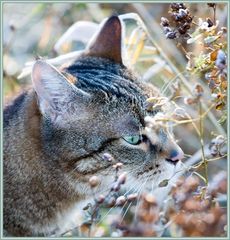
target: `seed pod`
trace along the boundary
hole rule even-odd
[[[166,187],[168,185],[169,181],[169,179],[165,179],[159,183],[158,186],[161,187]]]
[[[184,34],[187,32],[187,29],[186,29],[181,26],[178,28],[178,32],[183,35]]]
[[[114,159],[112,155],[108,153],[104,153],[102,159],[103,157],[103,160],[110,162],[114,161]]]
[[[211,72],[207,72],[206,74],[205,72],[205,78],[206,80],[210,80],[214,77],[213,76]]]
[[[144,198],[146,202],[150,204],[157,205],[157,203],[156,199],[153,194],[149,193],[145,195]]]
[[[193,19],[193,16],[187,16],[186,21],[187,23],[191,23]]]
[[[224,32],[222,33],[227,33],[227,28],[225,27],[221,27],[221,30]]]
[[[208,7],[210,7],[215,8],[216,6],[216,4],[214,3],[207,3]]]
[[[187,17],[188,13],[189,13],[187,9],[179,9],[179,17],[182,19],[186,17]]]
[[[113,167],[113,168],[118,169],[120,169],[123,165],[123,164],[119,162],[119,163],[114,164]]]
[[[99,185],[100,181],[98,177],[97,176],[93,176],[89,179],[89,183],[92,188],[93,188]]]
[[[116,205],[119,206],[123,205],[126,201],[126,200],[125,196],[121,196],[117,198],[116,201]]]
[[[220,135],[218,135],[215,139],[215,144],[219,145],[224,143],[225,139],[224,136]]]
[[[115,182],[111,188],[111,190],[116,192],[120,190],[120,183],[119,182]]]
[[[135,201],[137,198],[138,194],[136,193],[132,193],[134,194],[130,194],[127,196],[127,200],[130,201]]]
[[[221,50],[219,50],[217,55],[217,59],[216,59],[215,63],[218,69],[219,68],[221,70],[223,70],[226,66],[226,57],[225,53]]]
[[[166,35],[166,38],[170,39],[174,39],[178,36],[177,35],[176,33],[178,32],[173,31],[172,32],[168,32],[164,35]]]
[[[172,19],[175,21],[179,21],[178,13],[177,12],[173,12],[170,14]]]
[[[127,181],[126,180],[127,173],[126,172],[122,173],[118,178],[118,182],[121,184],[123,184]]]
[[[183,9],[186,9],[186,7],[183,3],[179,3],[179,7]]]
[[[172,29],[169,27],[164,27],[163,30],[164,34],[167,34],[168,32],[172,32]]]
[[[195,96],[200,97],[202,96],[204,92],[203,88],[200,84],[196,84],[195,89],[194,87],[194,92]]]
[[[16,25],[15,27],[14,23],[11,22],[9,25],[9,27],[11,31],[15,31],[16,29]]]
[[[109,207],[113,207],[114,206],[116,201],[115,197],[110,197],[110,198],[106,200],[106,206]]]
[[[189,23],[185,23],[183,26],[183,28],[187,29],[186,30],[190,29],[190,24]]]
[[[83,210],[88,210],[89,208],[90,206],[91,208],[91,204],[89,202],[84,208],[83,206]]]
[[[209,145],[210,153],[211,155],[215,157],[216,156],[218,155],[218,149],[217,145],[211,145],[210,147]]]
[[[172,3],[171,5],[170,3],[170,8],[175,11],[176,11],[180,9],[180,4],[178,3]]]
[[[193,98],[189,97],[185,97],[187,98],[184,98],[184,103],[188,105],[191,105],[197,102],[197,100]]]
[[[163,17],[161,17],[161,25],[164,27],[168,27],[169,25],[169,20],[167,18]]]
[[[209,88],[212,90],[216,88],[217,86],[214,80],[211,79],[208,84]]]
[[[104,202],[105,198],[105,196],[101,194],[101,195],[98,196],[96,200],[98,204],[99,203],[100,204]]]
[[[214,24],[210,18],[207,18],[206,20],[208,24],[208,27],[212,27]]]

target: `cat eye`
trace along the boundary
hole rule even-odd
[[[124,136],[123,139],[130,144],[135,145],[140,144],[142,140],[142,136],[140,135],[133,135],[131,136]]]

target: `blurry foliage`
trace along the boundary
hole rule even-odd
[[[167,114],[155,120],[156,123],[169,124],[174,127],[175,136],[180,140],[179,144],[186,153],[182,169],[179,175],[183,175],[171,191],[163,205],[159,204],[151,192],[141,192],[144,184],[125,193],[126,173],[121,173],[122,165],[116,162],[109,153],[104,156],[104,160],[109,161],[114,165],[114,177],[111,177],[111,187],[107,193],[97,193],[97,187],[100,183],[99,175],[92,177],[89,183],[92,190],[93,202],[84,207],[85,214],[82,226],[68,231],[62,236],[111,236],[115,237],[128,236],[168,236],[172,237],[199,236],[226,236],[226,180],[227,136],[226,131],[227,109],[227,19],[227,4],[185,3],[174,3],[170,4],[158,3],[144,4],[80,3],[76,4],[70,3],[31,3],[27,4],[17,3],[4,3],[3,8],[4,17],[3,26],[3,57],[4,95],[5,101],[30,84],[32,80],[28,77],[17,79],[25,63],[31,61],[40,56],[50,59],[70,52],[84,49],[85,43],[74,41],[63,44],[59,52],[54,49],[55,44],[71,25],[78,21],[91,21],[99,23],[106,17],[114,13],[122,14],[131,12],[138,13],[143,21],[132,15],[134,21],[127,19],[123,19],[126,26],[125,44],[127,52],[127,62],[129,66],[139,73],[144,81],[154,83],[160,90],[163,97],[149,99],[146,104],[146,108],[160,108],[169,102]],[[159,185],[162,189],[172,183],[171,179],[165,179]]]

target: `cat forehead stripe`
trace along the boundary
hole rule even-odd
[[[75,62],[75,64],[70,67],[66,69],[66,71],[77,77],[78,81],[76,85],[81,88],[85,91],[103,91],[114,95],[118,97],[123,97],[129,99],[136,99],[139,103],[143,104],[145,98],[143,95],[143,91],[138,85],[135,81],[134,77],[128,74],[128,72],[126,76],[121,70],[121,66],[117,66],[117,64],[113,64],[107,60],[95,58],[85,59]]]

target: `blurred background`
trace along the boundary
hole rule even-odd
[[[203,73],[198,75],[187,71],[186,67],[188,63],[188,57],[192,51],[193,56],[198,56],[201,52],[205,51],[204,46],[194,41],[194,44],[186,44],[187,39],[167,39],[162,24],[162,17],[169,17],[170,4],[164,3],[63,3],[3,3],[3,72],[4,76],[3,81],[5,102],[32,83],[29,75],[18,79],[18,77],[27,62],[34,61],[36,57],[41,56],[48,59],[57,57],[61,54],[65,54],[69,52],[83,49],[86,44],[78,41],[63,46],[57,50],[54,49],[54,45],[69,28],[73,24],[78,21],[91,21],[95,23],[99,23],[105,18],[113,14],[137,13],[141,17],[147,28],[149,33],[147,41],[143,43],[148,46],[142,49],[139,42],[134,47],[135,52],[139,47],[144,51],[150,46],[148,54],[138,54],[138,58],[132,65],[133,69],[139,73],[145,81],[149,81],[155,84],[163,93],[166,97],[170,97],[175,92],[176,84],[181,85],[181,92],[175,102],[179,106],[188,111],[192,118],[196,118],[200,115],[196,105],[184,104],[184,97],[192,97],[192,89],[196,83],[202,84],[204,92],[204,112],[208,110],[208,114],[203,123],[203,139],[205,148],[210,150],[210,146],[212,139],[221,134],[226,139],[226,119],[220,122],[221,117],[226,114],[225,110],[226,106],[218,111],[215,107],[210,109],[213,100],[211,96],[211,92],[205,79]],[[199,25],[199,17],[206,21],[208,17],[213,22],[218,19],[219,28],[227,26],[227,4],[216,4],[214,17],[214,9],[205,3],[185,3],[193,17],[193,27],[188,31],[192,34]],[[176,124],[175,131],[177,139],[187,155],[187,159],[193,158],[191,162],[196,163],[201,159],[201,149],[200,138],[191,123]],[[210,161],[208,170],[210,175],[226,168],[226,157],[217,161]],[[131,31],[127,31],[126,35],[131,35]],[[221,41],[226,42],[226,39],[222,38]],[[81,36],[80,32],[75,34]],[[227,47],[225,43],[223,49]],[[167,86],[168,82],[172,85]],[[226,154],[226,147],[224,151]]]

